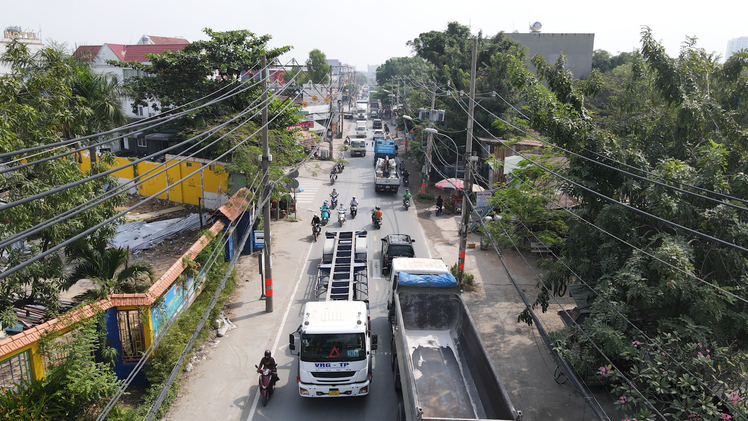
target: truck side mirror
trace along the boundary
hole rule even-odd
[[[379,335],[373,335],[371,339],[371,349],[372,351],[376,351],[378,346],[378,339]]]
[[[294,352],[296,348],[295,345],[295,338],[293,333],[292,333],[290,334],[289,335],[289,348],[292,354],[293,354],[293,350]]]

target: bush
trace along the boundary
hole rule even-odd
[[[474,275],[467,272],[463,271],[463,276],[461,288],[465,291],[475,291],[476,287],[474,277]],[[458,266],[459,265],[455,264],[450,267],[450,271],[456,279],[458,275]]]
[[[431,193],[426,192],[428,193],[418,193],[417,198],[419,201],[424,203],[433,201],[435,196]]]
[[[177,320],[158,346],[146,364],[145,371],[150,386],[144,398],[145,404],[140,406],[147,410],[157,398],[189,340],[194,330],[209,304],[228,266],[223,260],[223,253],[219,253],[217,261],[211,265],[205,279],[205,287],[193,303]],[[233,271],[220,294],[217,302],[211,311],[208,321],[215,320],[222,309],[224,303],[231,295],[236,287],[237,273]],[[183,371],[180,371],[170,388],[167,395],[157,413],[158,418],[163,417],[179,391],[179,380]],[[207,259],[218,241],[214,240],[194,259],[204,266],[208,264]],[[206,323],[200,332],[195,345],[205,340],[210,336],[210,323]]]

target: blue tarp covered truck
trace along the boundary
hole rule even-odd
[[[516,411],[497,373],[460,293],[460,288],[444,262],[438,259],[412,258],[393,258],[389,282],[388,319],[391,325],[392,339],[392,364],[396,387],[402,390],[396,420],[417,421],[442,420],[519,420],[522,412]]]

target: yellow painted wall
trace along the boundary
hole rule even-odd
[[[142,182],[138,186],[138,193],[143,196],[150,196],[167,187],[167,180],[169,186],[173,186],[168,191],[158,195],[158,198],[167,199],[174,202],[198,205],[203,192],[210,193],[226,193],[229,175],[223,166],[214,164],[209,166],[187,159],[173,159],[163,163],[155,163],[147,161],[134,164],[127,158],[117,157],[115,166],[123,168],[113,173],[112,176],[124,179],[133,179],[137,167],[137,175]],[[81,171],[88,171],[90,167],[90,158],[87,151],[83,151],[81,155],[82,161],[79,165]],[[185,177],[189,177],[179,184],[174,184]],[[166,168],[173,165],[173,168]]]

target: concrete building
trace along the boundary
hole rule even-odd
[[[729,39],[727,46],[727,50],[725,59],[727,59],[732,55],[737,52],[744,49],[748,49],[748,37],[738,37],[740,38]]]
[[[189,42],[183,38],[174,38],[143,35],[136,45],[111,44],[80,46],[73,52],[74,57],[88,59],[93,61],[93,68],[96,73],[111,75],[121,82],[130,77],[143,76],[143,72],[139,70],[124,68],[108,64],[108,61],[125,62],[133,61],[145,64],[151,64],[146,57],[146,53],[161,54],[165,51],[181,51]],[[123,96],[122,105],[129,118],[145,118],[159,113],[152,106],[140,107],[133,113],[132,105],[133,101],[129,98]]]
[[[506,36],[519,42],[528,47],[528,58],[530,59],[537,54],[541,55],[551,64],[555,63],[562,52],[567,58],[566,68],[570,70],[576,79],[584,78],[591,71],[594,46],[594,34],[541,33],[537,31],[528,33],[505,33]],[[528,62],[528,66],[535,72],[536,68]]]
[[[4,54],[8,45],[14,40],[17,40],[26,45],[32,56],[45,47],[42,41],[41,32],[35,32],[28,30],[24,30],[19,26],[9,26],[4,29],[2,38],[0,41],[0,56]],[[9,73],[10,67],[4,63],[0,63],[0,76]]]

